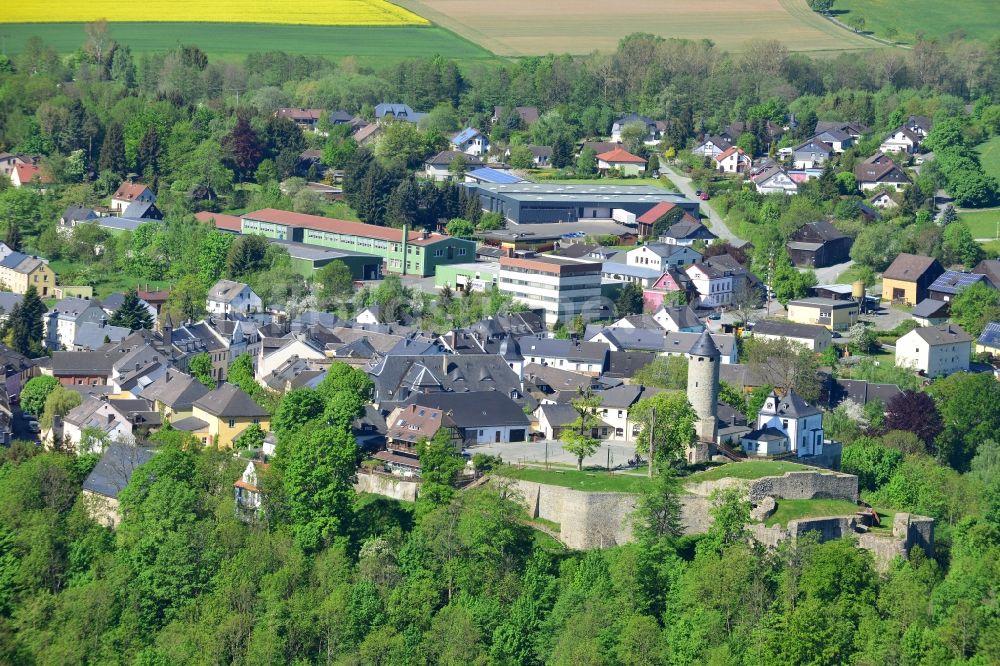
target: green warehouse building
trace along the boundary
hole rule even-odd
[[[469,262],[475,259],[475,242],[438,233],[385,227],[273,209],[265,209],[243,214],[240,219],[240,234],[260,234],[275,240],[333,249],[354,255],[363,254],[375,256],[384,261],[384,271],[391,273],[426,277],[435,275],[437,266]]]
[[[382,258],[372,254],[353,252],[349,252],[295,242],[272,240],[272,243],[286,249],[290,256],[292,266],[295,271],[305,277],[309,277],[317,270],[334,261],[339,261],[343,263],[350,269],[353,280],[377,280],[382,278]]]

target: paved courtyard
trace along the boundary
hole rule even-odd
[[[545,441],[502,444],[487,444],[468,447],[467,451],[472,454],[483,453],[490,455],[499,455],[505,462],[512,463],[545,462],[547,453],[549,463],[576,464],[575,456],[563,450],[561,442],[549,440]],[[610,456],[611,466],[625,465],[629,459],[635,457],[635,444],[619,441],[605,441],[594,455],[585,459],[584,465],[606,467]]]

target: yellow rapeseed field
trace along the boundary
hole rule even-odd
[[[113,22],[205,22],[322,25],[423,25],[430,23],[425,19],[385,0],[313,0],[294,2],[278,0],[146,0],[137,4],[124,3],[119,0],[3,0],[0,4],[0,23],[49,23],[88,22],[103,19]]]

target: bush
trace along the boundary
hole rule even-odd
[[[841,462],[842,471],[858,476],[860,488],[866,490],[876,490],[887,483],[903,460],[903,454],[899,450],[886,447],[877,439],[869,437],[860,437],[851,444],[844,447]]]

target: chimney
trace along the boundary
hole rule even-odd
[[[447,376],[448,364],[448,356],[444,354],[441,355],[442,361],[442,372],[443,376]]]
[[[99,320],[98,324],[101,329],[105,328],[107,324],[108,320],[107,320],[106,316],[102,315]]]

